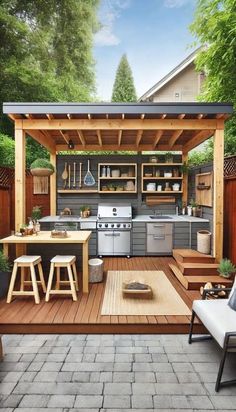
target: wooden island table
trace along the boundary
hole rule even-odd
[[[82,244],[82,266],[83,288],[83,293],[88,293],[88,243],[92,233],[91,231],[82,230],[80,231],[68,231],[68,236],[64,238],[53,238],[50,231],[41,231],[36,235],[22,236],[22,237],[14,235],[1,239],[0,243],[3,243],[3,251],[5,256],[9,257],[9,244],[16,244],[16,257],[27,253],[26,250],[28,244]]]

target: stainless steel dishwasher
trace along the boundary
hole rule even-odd
[[[147,254],[164,255],[168,255],[172,254],[173,242],[173,223],[161,223],[147,223],[147,227],[146,248]]]

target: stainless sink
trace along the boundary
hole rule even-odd
[[[161,220],[166,219],[170,220],[168,219],[172,219],[172,217],[167,215],[150,215],[149,217],[152,219],[156,219],[154,220],[158,219],[156,220],[160,219]]]

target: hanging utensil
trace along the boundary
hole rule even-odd
[[[69,164],[68,169],[68,187],[70,190],[71,186],[71,167]]]
[[[95,180],[91,172],[90,171],[90,160],[88,160],[88,167],[87,172],[84,179],[84,184],[87,186],[91,186],[95,185]]]
[[[73,188],[76,188],[76,162],[74,162],[73,165],[74,166],[73,171]]]
[[[64,190],[66,187],[68,177],[67,164],[67,162],[65,162],[65,165],[64,170],[61,176],[61,177],[64,181]]]
[[[79,187],[81,190],[82,184],[82,162],[80,162],[80,170],[79,183]]]

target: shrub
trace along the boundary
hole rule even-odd
[[[0,251],[0,271],[5,272],[10,272],[11,268],[11,266],[8,259],[3,253],[4,252]]]

